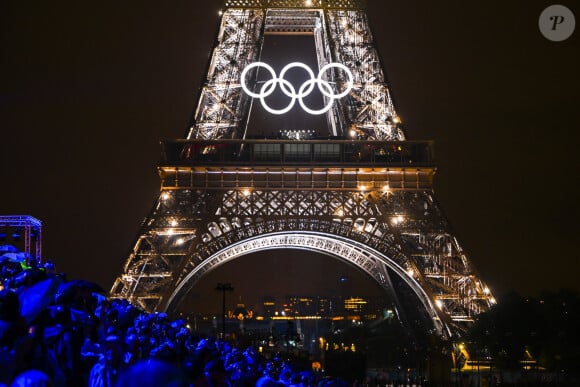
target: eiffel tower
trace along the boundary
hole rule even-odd
[[[159,172],[161,183],[159,198],[142,225],[133,248],[111,291],[111,296],[127,299],[148,311],[175,312],[179,304],[200,278],[218,266],[258,251],[280,249],[301,249],[332,256],[362,270],[388,292],[392,292],[394,279],[411,289],[434,331],[446,338],[463,331],[476,315],[489,309],[496,302],[487,285],[479,278],[454,235],[434,196],[433,181],[435,170],[431,141],[407,141],[394,106],[369,25],[364,0],[225,0],[217,40],[186,138],[163,142]],[[314,48],[316,69],[290,60],[279,73],[264,61],[269,38],[307,38]],[[279,128],[271,135],[256,134],[251,128],[259,117],[292,115],[305,112],[326,129]],[[310,75],[296,86],[290,74]]]

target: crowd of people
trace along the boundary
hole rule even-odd
[[[299,369],[281,356],[266,357],[253,347],[240,348],[233,342],[212,337],[201,337],[191,330],[185,319],[172,320],[164,313],[147,313],[122,299],[109,299],[98,285],[81,280],[68,281],[63,273],[57,273],[50,260],[42,265],[13,258],[0,248],[0,386],[88,386],[92,387],[125,386],[308,386],[349,385],[341,379],[325,377],[308,369]]]

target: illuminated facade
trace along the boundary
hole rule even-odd
[[[263,299],[262,306],[262,312],[265,317],[270,317],[275,315],[277,307],[276,300],[273,298],[268,298],[270,297]]]
[[[332,256],[359,268],[391,294],[396,294],[398,282],[410,289],[434,330],[445,338],[462,332],[476,314],[487,310],[495,301],[488,287],[475,273],[468,257],[454,236],[434,197],[433,182],[435,172],[431,141],[407,141],[393,104],[366,16],[364,0],[226,0],[217,40],[190,128],[183,139],[164,142],[159,170],[161,188],[158,200],[143,224],[132,251],[112,288],[111,296],[125,298],[150,311],[175,311],[179,303],[200,278],[215,268],[241,256],[262,250],[299,249]],[[308,127],[276,138],[251,139],[248,131],[249,115],[257,102],[242,86],[257,93],[267,93],[276,86],[290,99],[298,98],[310,88],[310,84],[292,85],[277,73],[261,87],[256,67],[241,73],[260,59],[263,39],[271,35],[311,36],[315,48],[319,70],[332,63],[338,63],[349,69],[329,68],[320,78],[322,101],[333,102],[323,116],[327,126],[326,137],[313,135]]]
[[[285,303],[278,303],[274,297],[265,298],[262,305],[262,313],[264,318],[279,317],[286,317],[290,319],[297,317],[315,317],[325,319],[329,319],[351,315],[355,315],[359,318],[366,320],[372,320],[382,318],[386,309],[385,300],[381,297],[358,297],[352,296],[344,297],[340,297],[297,295],[290,295],[285,298]]]

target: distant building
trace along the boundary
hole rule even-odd
[[[295,316],[313,316],[318,315],[317,302],[317,297],[305,296],[286,296],[286,303],[288,307],[290,315]]]
[[[328,297],[318,297],[318,314],[322,317],[328,317],[332,316],[333,312],[333,301]]]
[[[265,297],[263,300],[262,305],[263,311],[263,316],[267,318],[274,316],[276,311],[276,302],[275,298],[271,297]]]
[[[248,319],[252,319],[254,317],[253,315],[253,311],[247,309],[244,303],[240,302],[236,305],[236,307],[233,312],[228,313],[228,317],[240,320]]]
[[[273,318],[279,319],[306,318],[314,318],[327,319],[353,317],[358,320],[372,320],[383,318],[386,310],[392,310],[392,306],[388,305],[383,297],[368,297],[354,296],[340,297],[320,296],[298,295],[287,295],[282,302],[271,296],[264,297],[262,303],[262,313],[260,316],[266,319]]]
[[[344,299],[343,303],[346,314],[350,316],[357,316],[359,317],[365,313],[367,308],[368,301],[360,297],[350,297]]]

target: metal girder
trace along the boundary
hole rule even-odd
[[[313,239],[340,238],[342,245],[374,252],[366,258],[349,259],[338,252],[336,258],[349,260],[369,273],[377,280],[380,272],[377,261],[386,264],[397,273],[402,273],[427,305],[435,305],[440,320],[449,328],[471,319],[477,314],[488,309],[495,301],[486,285],[478,278],[470,267],[469,260],[449,230],[449,225],[435,201],[431,189],[387,190],[383,189],[313,190],[290,189],[286,190],[246,188],[232,189],[195,189],[173,186],[164,186],[156,207],[144,224],[141,235],[145,235],[131,256],[113,294],[144,304],[146,297],[148,305],[153,305],[152,294],[158,295],[154,310],[174,309],[179,300],[203,274],[226,262],[224,257],[239,253],[227,252],[235,245],[244,244],[245,254],[265,248],[263,244],[252,250],[244,241],[268,239],[275,235],[293,235],[306,238],[314,232],[317,236]],[[332,250],[324,250],[332,256]]]
[[[362,9],[366,8],[366,0],[224,0],[224,7],[229,8],[276,8],[291,9],[295,8],[300,9],[320,8],[331,9]]]
[[[198,141],[168,142],[165,147],[163,161],[159,169],[162,185],[158,201],[144,224],[134,249],[125,266],[123,274],[116,282],[111,295],[129,299],[154,310],[171,310],[201,276],[239,253],[241,245],[246,253],[265,248],[266,244],[282,235],[311,239],[316,243],[329,238],[341,239],[339,245],[365,250],[355,259],[345,257],[330,248],[320,251],[359,266],[380,283],[385,280],[382,264],[399,274],[415,292],[432,317],[443,324],[441,332],[461,330],[464,323],[491,306],[495,301],[489,289],[475,274],[468,258],[451,232],[450,227],[434,198],[432,183],[435,170],[430,159],[431,153],[424,143],[362,141],[371,158],[358,155],[356,141],[324,140],[325,148],[317,148],[318,141],[221,141],[216,142]],[[339,166],[321,167],[319,157],[337,158]],[[394,145],[396,150],[416,161],[391,156],[380,150],[389,149]],[[284,150],[287,144],[298,144],[297,150]],[[231,163],[232,150],[241,158]],[[283,152],[271,155],[268,151],[272,147]],[[356,166],[349,164],[350,157],[355,157]],[[302,248],[295,242],[286,248]]]
[[[365,11],[349,11],[335,10],[326,12],[329,35],[329,41],[334,60],[347,66],[353,73],[355,85],[349,99],[343,108],[350,123],[359,133],[361,138],[383,140],[405,140],[404,134],[398,126],[399,122],[389,90],[386,84],[379,55],[375,47]]]
[[[42,223],[40,220],[28,215],[2,215],[0,218],[0,234],[4,234],[4,239],[2,242],[14,243],[18,247],[32,259],[39,263],[42,261]],[[16,235],[16,239],[12,236]]]
[[[260,50],[265,12],[259,9],[229,9],[223,14],[218,37],[218,42],[213,52],[207,75],[206,82],[202,87],[201,94],[187,137],[189,139],[208,139],[237,138],[241,137],[240,129],[248,113],[250,99],[243,93],[240,83],[240,76],[243,69],[249,64],[257,60]]]
[[[337,7],[318,8],[304,7],[304,2],[300,1],[294,6],[292,1],[268,2],[258,2],[260,6],[251,1],[241,1],[245,6],[233,7],[233,3],[223,14],[218,37],[218,42],[213,52],[207,75],[187,139],[223,139],[244,137],[252,101],[241,89],[241,73],[246,66],[260,58],[264,34],[312,34],[320,67],[332,62],[338,62],[347,66],[353,74],[354,84],[349,96],[337,101],[326,115],[333,135],[345,136],[354,131],[359,139],[401,141],[405,140],[383,72],[381,62],[374,43],[365,12],[357,6],[346,6],[348,1],[325,2],[327,5],[334,2]],[[328,72],[329,80],[338,87],[346,82],[344,74]]]

